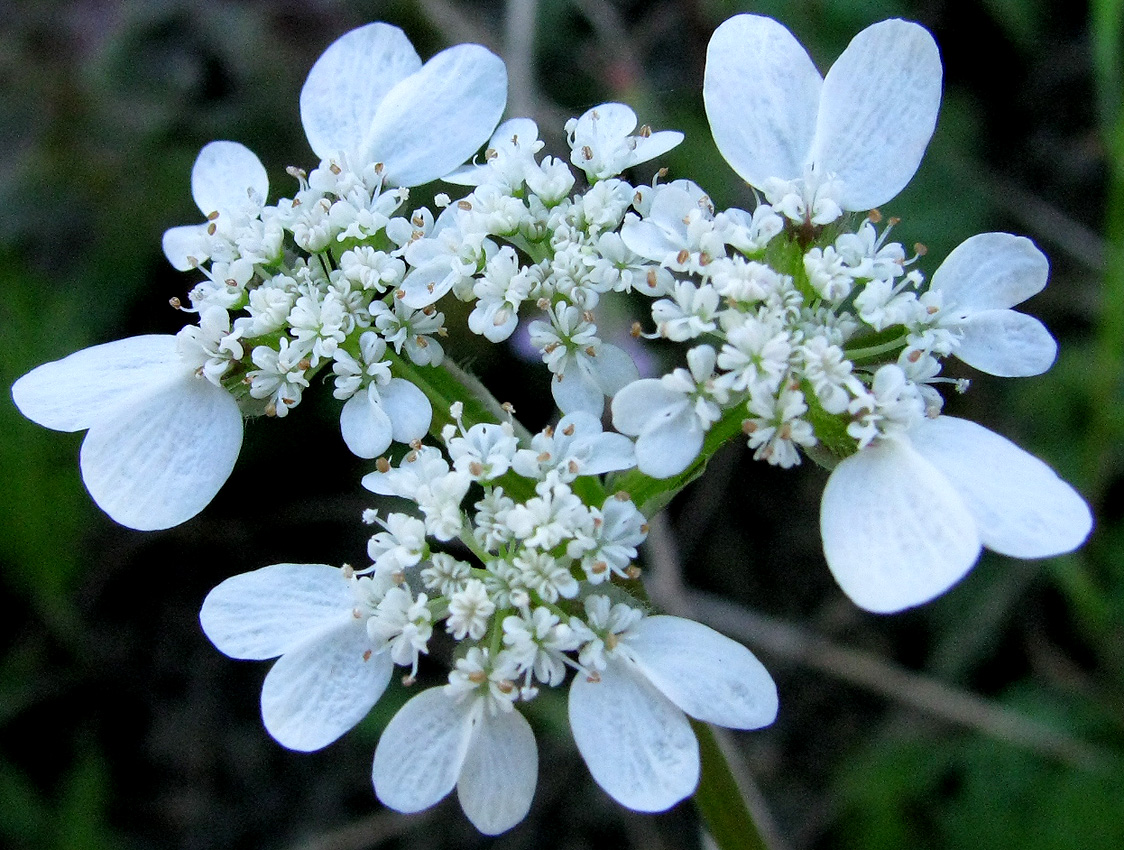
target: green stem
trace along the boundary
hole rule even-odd
[[[703,722],[692,720],[691,722],[699,742],[701,762],[700,782],[693,800],[716,845],[722,850],[768,850],[768,846],[746,803],[711,727]]]

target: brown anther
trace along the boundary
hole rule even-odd
[[[613,496],[616,500],[622,502],[630,500],[630,496],[627,492],[623,491],[618,491]]]
[[[208,235],[214,235],[218,229],[213,221],[207,226],[207,231]]]
[[[595,517],[593,522],[595,531],[596,530],[600,529],[604,523],[603,518],[599,517]]]
[[[430,316],[434,315],[436,313],[436,309],[434,305],[429,305],[422,309],[423,315]]]
[[[457,202],[458,208],[465,211],[469,211],[472,210],[472,205],[470,201],[465,200],[461,200]]]
[[[302,201],[298,198],[295,198],[292,202],[292,207],[295,208],[301,205]]]
[[[927,246],[922,243],[914,243],[914,249],[917,256],[925,256],[928,251]]]
[[[779,430],[778,435],[783,440],[790,440],[792,435],[792,426],[790,422],[785,422]]]
[[[552,455],[548,452],[542,452],[536,457],[536,461],[540,463],[545,463],[549,461]]]
[[[551,353],[559,347],[560,343],[553,342],[544,347],[544,353],[549,354]]]
[[[405,459],[407,463],[411,463],[416,462],[418,456],[417,451],[411,451],[406,455]]]
[[[544,434],[548,437],[552,437],[554,434],[554,427],[549,425],[544,428]]]
[[[657,177],[661,179],[667,176],[669,172],[667,167],[661,167],[657,172]]]
[[[342,173],[342,170],[339,165],[334,162],[332,162],[329,167],[329,169],[333,174],[338,175]]]
[[[487,675],[482,671],[473,671],[468,675],[468,679],[475,684],[481,684],[487,681]]]
[[[484,471],[483,465],[478,462],[474,461],[469,464],[469,468],[470,474],[476,477],[481,476]]]
[[[658,284],[658,275],[655,269],[651,267],[646,274],[646,282],[649,287],[655,289]]]
[[[375,172],[378,174],[382,174],[385,169],[383,162],[377,162],[374,167]]]
[[[536,308],[543,310],[547,310],[550,306],[550,299],[543,297],[538,299],[536,303]]]
[[[392,582],[396,585],[400,585],[404,583],[406,578],[404,572],[400,570],[391,573],[391,578]]]
[[[643,138],[647,138],[651,136],[652,132],[651,127],[648,124],[642,125],[638,132],[638,135]]]
[[[497,684],[497,688],[504,694],[509,694],[515,690],[515,685],[511,682],[507,680],[502,680]]]
[[[586,680],[590,683],[597,683],[601,681],[600,675],[595,671],[591,671],[587,676]]]
[[[586,354],[591,357],[595,357],[597,352],[593,346],[588,346],[585,350]]]
[[[907,354],[907,360],[911,363],[917,363],[921,359],[922,353],[920,350],[916,349]]]
[[[427,339],[422,336],[418,336],[415,341],[418,347],[424,349],[428,347],[429,343]]]
[[[685,249],[681,249],[677,255],[676,259],[677,263],[681,265],[686,264],[690,257],[690,252]]]
[[[879,224],[882,220],[882,215],[880,211],[876,208],[869,211],[868,218],[872,224]]]
[[[637,191],[634,195],[633,201],[634,205],[640,204],[643,199],[641,193]]]
[[[514,405],[510,402],[505,401],[500,405],[503,410],[510,415],[513,415],[515,411]]]
[[[741,429],[744,434],[749,435],[755,432],[758,428],[757,424],[751,420],[743,421]]]
[[[219,211],[213,211],[207,215],[207,220],[212,222],[216,220],[219,216]]]
[[[635,580],[641,577],[642,571],[638,566],[634,565],[630,565],[626,570],[626,574],[630,579]]]
[[[570,423],[564,428],[562,433],[566,436],[573,436],[576,429],[574,424]]]
[[[172,308],[176,310],[182,310],[182,304],[181,300],[177,297],[173,297],[169,299],[169,303]]]
[[[232,278],[228,278],[224,281],[227,286],[234,287],[238,285],[236,280]]]
[[[895,226],[900,223],[901,220],[900,217],[891,217],[888,221],[889,226]]]
[[[485,152],[484,156],[486,160],[492,160],[498,157],[498,151],[493,148],[488,148]]]
[[[406,687],[412,687],[416,682],[416,678],[409,674],[407,674],[401,677],[401,684]]]
[[[615,648],[619,643],[619,639],[616,634],[610,633],[605,637],[604,641],[606,648],[611,650]]]
[[[590,572],[595,575],[600,575],[607,571],[608,565],[603,561],[599,561],[594,563],[590,569]]]
[[[648,523],[643,523],[640,527],[641,532],[646,535],[650,532],[650,527]]]
[[[309,359],[305,358],[298,362],[298,368],[302,370],[302,371],[306,371],[311,368],[311,363]]]
[[[376,459],[376,469],[381,473],[387,473],[391,469],[391,465],[386,457],[380,457]]]
[[[423,217],[419,214],[415,214],[411,219],[411,224],[418,228],[424,227],[425,221]]]
[[[930,315],[934,315],[939,312],[940,308],[935,305],[929,305],[927,308],[927,313]]]
[[[396,299],[400,300],[404,298],[406,293],[403,289],[399,289],[395,291],[394,296]]]
[[[362,619],[363,615],[362,611],[357,607],[352,609],[352,615],[354,619]]]
[[[431,293],[435,290],[435,282],[431,282],[426,285],[426,287],[427,291]]]
[[[372,650],[368,649],[363,652],[363,659],[365,662],[370,660],[372,654]]]
[[[574,475],[577,475],[580,469],[579,465],[574,460],[570,460],[567,466],[569,472]]]
[[[423,447],[424,444],[420,438],[413,440],[409,443],[411,448],[415,451],[420,451]]]
[[[266,405],[264,413],[268,417],[276,417],[276,406],[271,402]]]
[[[630,331],[630,335],[635,339],[639,339],[642,335],[642,327],[640,323],[634,321],[631,326]]]
[[[584,310],[582,313],[582,317],[584,321],[592,323],[595,321],[595,316],[592,311],[588,310]]]
[[[584,157],[587,161],[593,159],[593,152],[591,148],[587,145],[582,147],[582,152]]]
[[[448,329],[444,326],[437,329],[437,335],[441,337],[448,337]]]
[[[281,400],[287,407],[291,407],[298,403],[296,399],[286,397],[282,397]]]

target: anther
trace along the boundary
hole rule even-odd
[[[626,570],[626,574],[630,579],[635,580],[640,578],[642,571],[638,566],[630,564]]]
[[[882,215],[880,211],[876,208],[871,210],[868,214],[868,220],[873,224],[879,224],[882,220]]]
[[[651,127],[648,124],[642,125],[638,132],[638,135],[643,138],[647,138],[651,136],[652,132]]]
[[[482,671],[473,671],[468,675],[468,679],[475,684],[481,684],[487,681],[487,675]]]
[[[642,335],[642,327],[640,323],[636,321],[634,321],[631,326],[630,331],[630,335],[635,339],[639,339]]]
[[[372,650],[368,649],[364,651],[362,658],[365,662],[370,660],[372,654]]]
[[[582,152],[584,157],[587,161],[593,159],[593,152],[591,148],[587,145],[582,147]]]
[[[177,297],[173,297],[169,299],[169,303],[172,308],[176,310],[182,310],[182,304],[181,300]]]
[[[631,497],[627,492],[623,491],[619,491],[613,495],[615,499],[622,502],[629,501]]]
[[[914,244],[914,249],[917,256],[925,256],[928,250],[926,245],[919,242]]]
[[[755,432],[758,427],[756,423],[750,420],[743,421],[741,429],[744,434],[749,435]]]
[[[386,457],[379,457],[376,461],[376,469],[381,473],[387,473],[392,468]]]
[[[686,264],[690,257],[690,252],[686,249],[681,249],[677,255],[676,259],[677,263],[681,265]]]
[[[566,436],[572,436],[575,432],[575,426],[572,422],[565,427],[562,433]]]
[[[207,220],[212,222],[216,220],[219,216],[219,212],[217,211],[213,211],[207,215]]]
[[[469,201],[465,200],[460,200],[457,204],[458,208],[465,211],[469,211],[472,210],[472,205]]]
[[[333,174],[338,175],[342,173],[342,170],[339,165],[334,162],[332,162],[329,167],[329,169]]]

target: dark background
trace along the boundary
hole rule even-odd
[[[1106,848],[1124,846],[1124,540],[1121,521],[1124,331],[1120,0],[777,2],[558,2],[539,3],[532,96],[516,81],[512,109],[532,112],[557,155],[562,120],[606,99],[629,102],[647,124],[686,131],[687,141],[664,159],[673,177],[692,176],[721,204],[750,204],[750,196],[710,144],[700,97],[706,41],[716,24],[737,10],[775,15],[806,45],[822,70],[870,22],[899,15],[932,30],[945,58],[946,88],[939,127],[916,180],[883,211],[902,218],[894,238],[931,248],[921,266],[929,273],[958,241],[986,229],[1030,235],[1052,260],[1051,286],[1024,308],[1043,319],[1062,343],[1059,363],[1045,376],[1005,382],[950,364],[974,386],[947,409],[978,420],[1046,459],[1093,503],[1099,526],[1082,552],[1045,562],[1022,562],[986,555],[965,581],[928,607],[888,618],[859,612],[834,585],[821,556],[816,513],[826,474],[808,465],[786,472],[753,462],[743,448],[730,446],[657,526],[646,563],[660,604],[733,633],[763,658],[781,688],[781,716],[771,729],[729,736],[747,787],[782,848]],[[406,695],[394,687],[360,728],[316,755],[285,752],[261,729],[256,700],[267,665],[227,660],[206,641],[195,619],[204,594],[225,576],[281,561],[362,562],[367,531],[357,518],[373,501],[357,484],[365,467],[342,448],[336,404],[322,386],[284,421],[251,421],[236,473],[204,514],[174,530],[147,535],[116,527],[88,501],[74,462],[82,436],[45,432],[0,403],[0,846],[48,850],[244,848],[698,847],[702,838],[690,803],[660,817],[629,813],[593,785],[570,740],[562,701],[537,700],[532,717],[542,754],[538,796],[525,823],[497,840],[478,837],[452,800],[410,819],[380,810],[369,785],[370,760],[379,730]],[[212,138],[236,139],[256,151],[271,172],[271,201],[293,190],[285,165],[314,166],[299,121],[296,97],[318,53],[347,29],[377,18],[403,26],[424,58],[456,41],[481,41],[503,53],[505,5],[497,2],[127,2],[44,2],[0,5],[0,384],[84,346],[139,333],[174,333],[183,322],[166,304],[195,283],[167,266],[159,247],[163,229],[199,219],[188,189],[193,157]],[[549,409],[545,380],[506,351],[463,339],[449,345],[535,426]]]

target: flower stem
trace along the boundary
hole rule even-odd
[[[717,847],[721,850],[768,850],[768,846],[746,803],[728,763],[709,725],[692,719],[692,725],[699,742],[701,761],[700,782],[693,799],[695,805]]]

